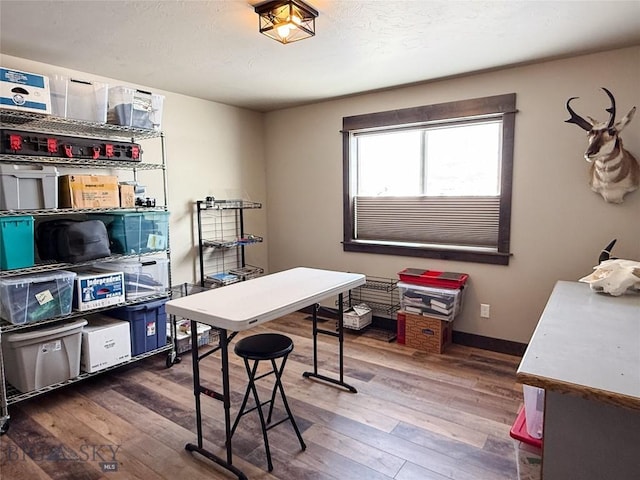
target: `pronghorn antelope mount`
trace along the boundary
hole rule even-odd
[[[640,183],[640,167],[638,162],[630,152],[624,149],[620,133],[631,121],[635,113],[636,107],[634,106],[625,117],[615,124],[616,108],[614,95],[607,89],[602,87],[612,103],[606,110],[610,115],[607,122],[600,122],[588,116],[586,119],[577,114],[570,106],[570,102],[579,97],[572,97],[567,100],[566,107],[571,116],[565,123],[573,123],[588,132],[588,147],[584,155],[585,160],[590,163],[590,179],[589,183],[593,191],[600,193],[606,202],[615,203],[622,203],[625,195],[637,189]]]

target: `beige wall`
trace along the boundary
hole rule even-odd
[[[200,277],[197,273],[197,231],[195,226],[194,201],[212,195],[219,199],[240,196],[258,202],[265,202],[266,188],[262,136],[262,114],[247,110],[164,91],[153,91],[165,95],[162,127],[165,138],[170,217],[170,234],[172,269],[172,283],[193,282]],[[54,66],[9,56],[3,54],[0,59],[1,66],[50,75],[62,73],[81,79],[103,81],[113,85],[132,85],[124,79],[107,79]],[[266,234],[266,209],[248,212],[246,222],[249,232],[269,238]],[[158,171],[142,171],[139,175],[140,182],[147,184],[152,195],[162,199],[162,174]],[[253,264],[267,267],[267,242],[247,248],[248,261]],[[152,163],[160,153],[160,142],[154,139],[143,142],[143,161]],[[120,178],[131,179],[130,173],[122,171],[117,172]]]
[[[604,118],[607,99],[599,87],[608,86],[616,96],[620,117],[640,101],[640,46],[620,50],[492,72],[363,95],[264,114],[166,92],[163,127],[167,143],[173,283],[194,281],[196,264],[192,202],[211,194],[219,198],[241,195],[266,206],[261,210],[247,212],[248,231],[265,237],[266,243],[246,249],[250,262],[273,272],[299,265],[361,272],[372,276],[395,277],[400,270],[408,266],[467,272],[471,276],[462,316],[456,320],[455,330],[527,343],[556,279],[574,280],[590,272],[602,247],[612,238],[618,238],[615,255],[640,260],[640,191],[629,195],[623,205],[609,205],[587,187],[587,164],[582,158],[586,136],[578,127],[562,123],[568,117],[564,104],[569,96],[581,96],[575,106],[581,114]],[[517,93],[512,228],[512,258],[509,267],[342,252],[342,159],[340,127],[344,116],[506,93]],[[65,69],[2,55],[2,66],[49,74]],[[632,122],[623,135],[626,147],[640,157],[640,116]],[[491,319],[479,318],[479,303],[491,304]],[[145,145],[145,155],[155,155],[156,145]],[[124,80],[105,79],[114,84],[129,84]],[[79,74],[83,78],[101,78]]]
[[[527,343],[556,280],[575,280],[590,272],[602,248],[613,238],[619,238],[614,254],[624,258],[640,259],[640,191],[630,194],[623,205],[608,204],[588,188],[587,163],[581,158],[586,146],[585,133],[574,125],[563,123],[568,117],[564,102],[571,96],[581,97],[573,106],[582,114],[606,120],[608,100],[600,86],[608,87],[616,96],[619,119],[635,104],[640,108],[640,48],[636,47],[390,90],[269,113],[265,117],[265,140],[267,161],[269,256],[271,270],[276,271],[299,265],[361,272],[369,275],[393,277],[405,267],[419,267],[470,273],[463,315],[456,320],[454,330]],[[511,242],[512,259],[508,267],[472,263],[342,252],[342,146],[340,133],[342,117],[360,114],[507,93],[517,94]],[[640,120],[639,116],[626,129],[623,136],[626,147],[640,157]],[[491,319],[479,318],[479,303],[491,304]]]

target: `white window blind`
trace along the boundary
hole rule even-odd
[[[372,240],[424,244],[435,244],[497,248],[500,216],[500,196],[482,197],[436,197],[418,196],[410,197],[358,196],[354,198],[355,216],[355,238],[359,240]]]

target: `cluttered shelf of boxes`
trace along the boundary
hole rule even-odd
[[[160,352],[169,352],[167,360],[175,358],[174,337],[168,337],[164,304],[171,294],[169,234],[164,139],[160,126],[163,96],[128,88],[75,80],[56,75],[50,91],[47,76],[1,68],[0,87],[0,299],[0,435],[9,428],[9,405]],[[158,197],[150,197],[138,178],[138,172],[159,171],[162,177],[152,182]],[[151,163],[142,162],[143,146],[137,140],[161,141]],[[109,175],[76,173],[76,169],[112,170]]]

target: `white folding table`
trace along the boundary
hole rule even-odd
[[[209,325],[219,331],[219,345],[203,354],[199,353],[197,348],[192,348],[193,374],[197,430],[197,444],[188,443],[185,447],[188,451],[197,452],[235,474],[241,480],[247,480],[246,475],[232,464],[228,347],[229,343],[237,333],[317,303],[332,296],[338,296],[338,325],[335,331],[319,329],[317,323],[317,309],[313,307],[313,371],[303,373],[305,377],[319,379],[345,388],[356,394],[356,389],[343,381],[343,294],[356,287],[364,284],[366,279],[363,274],[341,272],[301,267],[291,269],[172,300],[166,303],[166,313],[191,320],[192,346],[197,346],[197,322]],[[200,394],[202,394],[223,402],[225,411],[226,459],[221,458],[203,448]],[[339,344],[339,379],[334,379],[318,373],[317,352],[317,334],[322,334],[337,337]],[[222,374],[222,394],[202,385],[200,381],[199,361],[218,350],[221,352]]]

